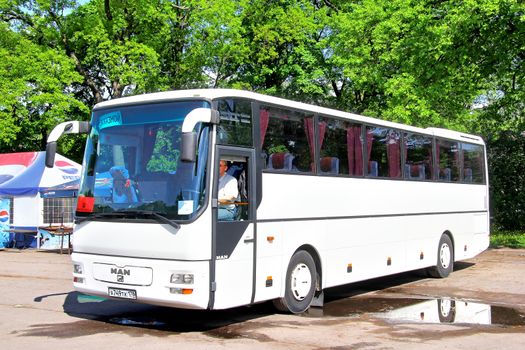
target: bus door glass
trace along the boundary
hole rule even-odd
[[[254,150],[250,149],[222,146],[218,146],[215,166],[213,205],[214,234],[215,264],[215,279],[217,287],[215,294],[214,308],[232,307],[252,302],[253,294],[253,281],[255,238],[255,229],[254,225],[255,213],[254,206],[255,192]]]

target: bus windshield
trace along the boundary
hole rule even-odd
[[[77,208],[77,216],[82,216],[105,213],[146,212],[157,214],[171,220],[192,220],[203,205],[206,191],[206,168],[208,152],[209,127],[200,123],[195,127],[198,137],[197,162],[181,162],[180,157],[182,123],[189,112],[198,107],[210,108],[209,102],[204,101],[177,102],[121,106],[109,109],[95,110],[92,117],[90,134],[87,141],[82,179]]]

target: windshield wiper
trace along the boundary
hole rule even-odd
[[[154,211],[144,210],[128,210],[119,212],[128,215],[140,215],[149,216],[159,221],[159,222],[167,224],[177,229],[180,229],[180,224],[177,223],[171,220],[165,216]]]
[[[104,212],[100,213],[94,213],[87,216],[76,217],[75,220],[76,225],[85,221],[101,218],[106,217],[120,217],[125,216],[121,214],[123,213],[115,212]]]
[[[180,224],[177,223],[158,213],[153,211],[143,210],[127,210],[125,211],[112,212],[100,213],[95,213],[85,217],[77,218],[76,223],[78,224],[88,220],[91,220],[106,217],[126,217],[147,216],[153,218],[162,223],[167,224],[177,229],[180,229]]]

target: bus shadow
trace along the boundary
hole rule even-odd
[[[80,329],[91,334],[109,332],[117,326],[118,330],[138,335],[147,330],[164,332],[168,334],[192,332],[205,332],[212,336],[219,337],[232,336],[231,331],[236,324],[260,318],[278,313],[270,301],[254,305],[224,310],[192,310],[155,306],[124,301],[92,297],[76,292],[70,292],[66,296],[63,306],[64,312],[73,317],[81,319],[82,327],[75,327],[76,331]],[[330,316],[330,309],[334,307],[341,308],[342,303],[347,303],[352,310],[348,310],[349,314],[362,308],[363,298],[352,299],[370,292],[379,291],[409,283],[425,280],[428,276],[420,271],[412,271],[326,289],[325,294],[325,316]],[[456,271],[472,267],[472,263],[458,262],[454,265]],[[323,315],[322,309],[318,309],[320,315]],[[310,314],[315,314],[315,308]],[[389,304],[388,300],[382,302]]]
[[[72,292],[67,295],[63,306],[64,312],[70,316],[87,320],[101,322],[107,324],[136,328],[163,331],[173,333],[214,331],[219,328],[274,314],[275,310],[270,303],[264,303],[224,310],[194,310],[180,309],[142,304],[125,301],[98,298],[89,296],[76,292]]]
[[[371,292],[383,290],[389,288],[401,286],[401,285],[424,280],[431,277],[427,274],[425,270],[416,270],[407,272],[375,278],[368,280],[326,289],[325,292],[325,303],[345,298],[353,297]],[[452,272],[451,277],[456,272],[469,268],[475,265],[474,263],[466,262],[454,262],[454,272]]]

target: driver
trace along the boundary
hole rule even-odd
[[[238,200],[239,193],[237,180],[232,176],[227,173],[228,167],[228,163],[224,160],[220,160],[220,165],[219,174],[220,174],[218,190],[218,199],[219,203],[218,216],[218,220],[223,221],[231,221],[235,219],[236,213],[236,207],[233,203]]]

